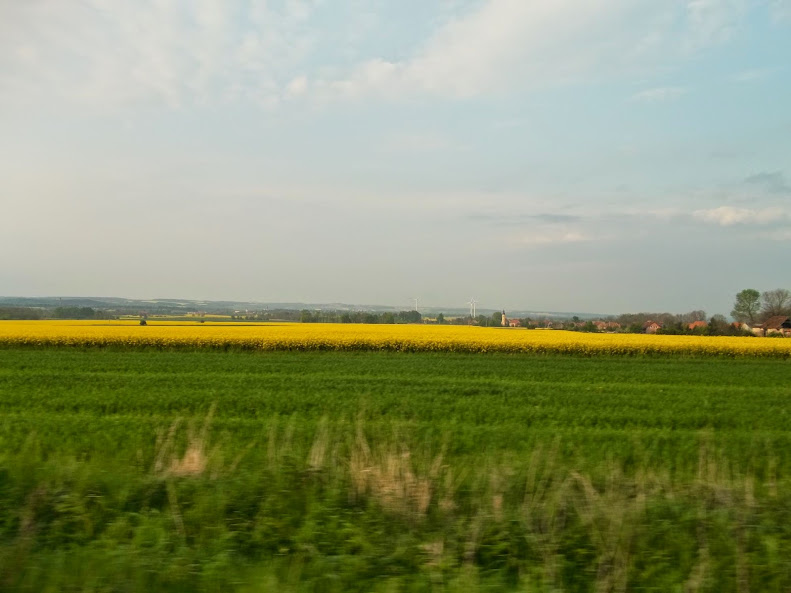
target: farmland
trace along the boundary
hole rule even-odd
[[[564,337],[565,332],[475,332],[478,345],[530,338],[574,345],[565,350],[469,353],[410,348],[361,349],[359,336],[353,348],[294,348],[294,344],[309,344],[317,326],[267,326],[300,338],[288,347],[226,349],[233,327],[40,325],[41,334],[58,340],[20,342],[7,325],[0,325],[0,590],[45,591],[787,591],[791,585],[791,414],[790,362],[776,350],[760,356],[733,344],[771,344],[783,348],[785,340],[728,341],[729,351],[580,348],[623,336]],[[421,342],[414,335],[420,328],[397,328],[408,343],[459,343],[448,334]],[[181,337],[174,343],[128,342],[141,331]],[[265,327],[236,329],[260,345]],[[222,341],[195,342],[195,336],[223,336]]]
[[[639,334],[587,334],[563,331],[521,330],[457,326],[266,323],[266,324],[178,322],[157,323],[141,327],[135,321],[122,320],[105,322],[87,321],[0,321],[0,345],[44,347],[51,346],[143,348],[168,349],[203,349],[269,351],[286,350],[310,351],[315,350],[364,351],[557,353],[587,356],[602,355],[672,355],[791,358],[791,340],[772,340],[738,337],[662,336]]]

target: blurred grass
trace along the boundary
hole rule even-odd
[[[0,537],[0,591],[634,591],[788,591],[791,586],[791,514],[788,362],[765,360],[583,358],[546,356],[361,353],[273,353],[65,351],[0,350]]]

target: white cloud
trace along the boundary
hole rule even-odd
[[[487,0],[475,10],[445,24],[410,59],[389,61],[377,58],[361,63],[346,77],[326,81],[321,86],[343,96],[356,97],[371,94],[394,96],[429,94],[461,98],[513,89],[520,89],[609,77],[623,72],[650,71],[654,65],[686,57],[691,52],[726,41],[732,36],[745,9],[742,0],[671,0],[667,2],[653,2],[646,0],[606,0],[596,3],[565,0]],[[666,100],[680,96],[682,89],[667,88],[661,98]]]
[[[581,52],[577,46],[571,51],[569,40],[579,40],[599,28],[602,17],[609,11],[596,7],[567,2],[525,2],[521,0],[489,0],[478,9],[442,26],[412,58],[400,61],[373,59],[360,64],[345,78],[328,82],[328,88],[343,95],[354,97],[370,93],[398,94],[427,93],[465,97],[517,83],[512,77],[519,76],[522,82],[549,77],[561,79],[577,71],[589,61],[593,52]],[[622,4],[617,0],[611,0],[609,4]]]
[[[742,0],[603,0],[599,2],[563,0],[480,0],[463,4],[448,2],[434,13],[443,19],[424,40],[397,48],[402,60],[371,52],[349,66],[341,55],[362,56],[360,46],[329,52],[346,38],[349,43],[362,43],[355,28],[386,27],[387,20],[367,11],[364,25],[353,24],[360,5],[351,1],[332,8],[346,16],[339,18],[350,35],[326,27],[317,17],[322,0],[115,0],[86,0],[80,3],[40,0],[33,2],[0,2],[0,86],[6,101],[53,96],[106,106],[151,100],[173,106],[232,99],[272,105],[285,98],[314,93],[325,98],[372,96],[396,97],[426,94],[455,98],[605,78],[625,72],[651,72],[655,66],[684,57],[685,52],[728,40],[737,28],[744,9]],[[775,0],[774,12],[781,15],[783,4]]]
[[[782,208],[776,207],[772,207],[761,209],[738,208],[729,206],[722,206],[717,208],[698,210],[693,213],[693,217],[701,221],[722,226],[745,225],[766,225],[791,220],[791,213]]]
[[[635,101],[650,103],[667,102],[676,100],[683,96],[688,91],[681,87],[659,87],[642,91],[632,95],[631,99]]]
[[[206,103],[228,98],[270,104],[286,91],[298,91],[300,83],[295,73],[311,48],[318,30],[308,27],[315,3],[293,0],[277,8],[259,0],[243,1],[203,0],[199,2],[152,0],[87,0],[78,4],[54,0],[40,0],[36,2],[0,3],[0,86],[5,90],[3,99],[21,102],[51,97],[110,107],[124,104],[154,101],[175,107],[191,103]]]
[[[545,245],[574,243],[590,241],[590,237],[577,230],[557,229],[545,229],[520,236],[517,240],[518,243],[524,245]]]
[[[306,76],[300,76],[295,78],[287,85],[286,89],[286,93],[291,96],[297,96],[301,95],[305,93],[308,87],[308,81]]]

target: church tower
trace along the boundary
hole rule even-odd
[[[508,325],[508,321],[505,313],[503,309],[502,314],[501,323],[502,327],[507,327]]]

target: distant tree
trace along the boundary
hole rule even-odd
[[[655,321],[661,324],[661,328],[655,333],[659,334],[672,335],[680,335],[689,333],[688,323],[686,314],[677,314],[672,316],[660,315],[646,321]]]
[[[418,311],[413,310],[409,311],[402,311],[397,314],[396,317],[397,322],[402,323],[420,323],[422,320],[422,315]]]
[[[724,315],[716,314],[711,317],[705,332],[709,335],[727,335],[732,333],[732,327],[728,322]]]
[[[734,308],[731,313],[731,316],[738,321],[748,323],[752,326],[755,322],[761,305],[760,300],[761,296],[758,290],[752,289],[746,289],[737,293]]]
[[[0,320],[10,320],[14,319],[19,320],[33,320],[42,318],[42,314],[41,310],[29,307],[0,307]]]
[[[681,315],[681,323],[685,325],[698,321],[706,321],[707,317],[705,310],[695,310]]]
[[[300,313],[300,322],[305,323],[311,323],[317,321],[317,316],[314,316],[308,309],[303,309]]]
[[[774,316],[791,316],[791,291],[779,288],[774,290],[764,292],[762,295],[763,304],[761,310],[761,318],[764,320]]]
[[[63,306],[55,308],[53,312],[53,317],[61,319],[94,319],[96,313],[94,309],[90,307]]]
[[[444,324],[445,322],[445,318],[444,314],[440,312],[437,316],[437,318],[436,319],[438,324]]]
[[[668,321],[664,321],[662,324],[662,328],[657,331],[658,334],[673,335],[681,335],[687,333],[688,329],[687,325],[683,322],[683,316],[679,314],[675,319]]]
[[[502,324],[502,313],[500,312],[495,311],[491,316],[491,326],[494,327],[500,327]]]
[[[386,312],[382,313],[380,321],[384,324],[394,324],[395,322],[395,315],[391,312]]]

